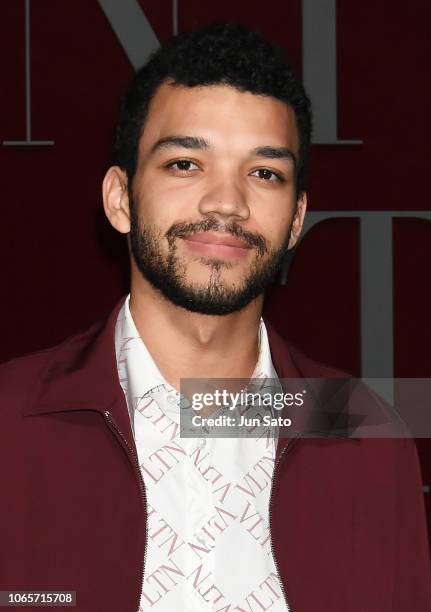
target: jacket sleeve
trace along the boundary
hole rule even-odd
[[[398,499],[397,514],[397,548],[396,569],[392,608],[394,612],[403,612],[410,610],[417,612],[431,612],[431,570],[429,546],[426,521],[423,486],[419,461],[416,446],[413,439],[404,439],[399,453],[398,464],[398,488],[397,495]]]

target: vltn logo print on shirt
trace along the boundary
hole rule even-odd
[[[179,394],[165,382],[134,326],[126,300],[117,322],[116,343],[119,378],[125,394],[131,416],[139,462],[147,496],[147,543],[143,586],[139,612],[183,610],[187,612],[210,610],[216,612],[284,612],[288,611],[280,585],[271,549],[268,508],[275,454],[275,444],[273,438],[180,438]],[[275,377],[267,350],[262,350],[253,377]]]

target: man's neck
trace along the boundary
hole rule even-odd
[[[238,312],[222,316],[209,316],[191,312],[174,305],[155,290],[146,282],[136,284],[132,283],[130,305],[130,310],[138,332],[166,381],[179,391],[181,378],[247,378],[251,376],[258,358],[258,334],[263,298],[260,297]]]

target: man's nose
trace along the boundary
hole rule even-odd
[[[244,187],[235,178],[228,176],[219,176],[216,180],[207,185],[199,203],[199,212],[203,215],[213,215],[221,217],[225,220],[229,218],[235,218],[238,220],[246,220],[250,217],[250,212]]]

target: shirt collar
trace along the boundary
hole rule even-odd
[[[115,329],[115,348],[117,360],[117,365],[120,383],[126,396],[130,416],[132,421],[137,400],[157,386],[167,384],[145,344],[139,334],[130,311],[130,293],[126,299],[119,313]]]
[[[126,396],[130,416],[132,421],[137,400],[156,387],[164,384],[167,389],[171,389],[161,373],[148,349],[139,334],[130,311],[130,293],[126,299],[119,313],[115,329],[115,348],[117,360],[117,365],[120,383]],[[259,354],[252,378],[278,378],[272,362],[267,330],[264,322],[261,317],[259,329]]]

